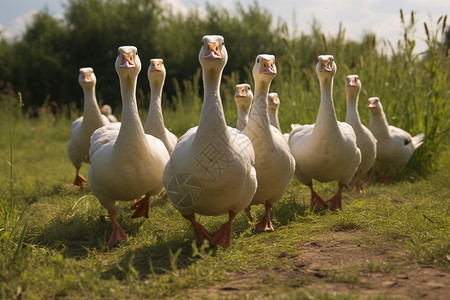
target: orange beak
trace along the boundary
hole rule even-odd
[[[357,86],[356,82],[356,78],[348,78],[347,81],[347,86],[349,86],[353,87]]]
[[[272,75],[276,75],[277,73],[275,64],[274,60],[263,60],[262,65],[260,71],[261,74]]]
[[[368,109],[369,108],[376,108],[376,105],[375,100],[373,100],[369,101]]]
[[[92,82],[91,74],[89,73],[82,73],[82,80],[80,81],[85,82]]]
[[[162,63],[159,61],[152,61],[151,64],[150,72],[162,72]]]
[[[134,62],[134,58],[132,53],[123,53],[122,56],[122,61],[120,65],[121,68],[125,68],[128,69],[133,68],[136,66]]]
[[[330,60],[323,60],[322,59],[321,64],[319,71],[324,72],[331,72],[332,70],[331,64]]]
[[[235,97],[247,97],[247,93],[245,89],[246,88],[241,87],[243,88],[237,88],[236,90]]]
[[[218,43],[208,43],[207,46],[207,50],[204,56],[205,59],[221,59],[222,57],[220,49]]]

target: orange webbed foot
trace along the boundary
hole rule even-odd
[[[231,211],[229,213],[229,220],[220,227],[213,235],[214,236],[212,241],[211,244],[220,246],[223,248],[227,248],[231,245],[232,223],[236,215],[236,213]]]
[[[266,202],[265,207],[266,210],[264,215],[258,223],[257,225],[256,223],[256,230],[259,231],[274,231],[274,229],[273,225],[271,221],[270,214],[270,212],[272,205],[273,204],[267,203]]]
[[[74,185],[79,186],[81,188],[83,187],[83,183],[85,183],[88,181],[79,173],[78,172],[74,181]]]
[[[144,197],[144,198],[137,200],[130,208],[130,210],[135,210],[135,211],[132,217],[133,218],[143,217],[148,218],[149,214],[149,209],[150,197],[147,193]]]

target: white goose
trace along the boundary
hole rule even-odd
[[[222,36],[214,35],[203,36],[199,59],[202,68],[204,88],[204,98],[199,125],[190,129],[180,138],[164,171],[163,181],[173,206],[181,212],[182,216],[190,221],[193,227],[195,240],[200,243],[211,238],[211,234],[199,223],[195,219],[195,213],[212,216],[228,214],[230,219],[214,233],[211,243],[225,248],[229,246],[231,242],[232,223],[237,213],[249,205],[257,187],[256,172],[254,166],[255,154],[250,140],[236,129],[226,125],[220,94],[220,83],[223,69],[227,61],[227,53]]]
[[[84,68],[79,68],[79,74],[78,81],[82,88],[84,93],[84,101],[83,116],[79,117],[72,123],[70,139],[67,145],[67,149],[69,158],[76,169],[76,175],[74,185],[82,187],[86,180],[79,172],[83,161],[84,162],[89,163],[89,156],[90,138],[94,131],[100,127],[109,124],[109,120],[101,114],[97,101],[95,93],[96,77],[92,68],[88,67]]]
[[[234,98],[237,106],[238,114],[238,118],[236,127],[240,132],[244,129],[248,121],[248,115],[252,104],[253,98],[253,94],[250,85],[245,83],[236,85],[236,89]]]
[[[148,114],[144,127],[145,133],[152,135],[163,141],[170,156],[177,142],[178,138],[165,127],[161,104],[162,91],[166,75],[166,71],[163,60],[155,58],[150,60],[150,64],[147,73],[151,91],[151,96]]]
[[[263,54],[257,56],[253,70],[253,75],[255,82],[255,99],[252,107],[247,125],[242,133],[249,137],[252,142],[256,157],[255,169],[257,174],[258,186],[257,190],[252,200],[251,205],[265,204],[265,214],[256,226],[256,230],[261,231],[274,231],[270,216],[270,211],[274,203],[278,201],[282,196],[288,184],[294,173],[295,166],[295,162],[285,141],[280,131],[269,123],[268,102],[268,94],[271,82],[277,73],[275,62],[275,56]],[[248,215],[250,214],[250,207],[246,210]]]
[[[318,113],[315,124],[301,125],[296,126],[291,132],[289,139],[291,152],[296,161],[295,177],[304,184],[310,187],[311,193],[311,208],[315,207],[320,208],[325,207],[325,203],[313,188],[312,178],[322,182],[338,181],[338,192],[327,202],[330,202],[330,210],[342,209],[342,190],[345,185],[349,183],[360,163],[361,159],[361,154],[356,143],[356,136],[353,129],[349,124],[337,121],[334,107],[332,94],[333,88],[333,81],[336,70],[336,66],[333,56],[329,55],[320,55],[315,69],[319,79],[321,91],[321,100]]]
[[[145,133],[138,113],[136,99],[136,89],[137,77],[141,67],[141,63],[135,47],[131,46],[123,46],[118,48],[118,56],[115,63],[115,68],[120,80],[120,86],[122,98],[122,113],[121,124],[115,123],[102,127],[95,131],[91,138],[89,178],[90,186],[102,205],[107,209],[112,221],[112,233],[108,243],[126,240],[127,236],[116,219],[117,212],[115,204],[116,201],[130,201],[140,197],[145,194],[147,196],[141,200],[137,210],[135,216],[144,215],[148,218],[149,196],[158,194],[163,188],[162,180],[163,170],[169,158],[169,155],[163,143],[158,139]]]
[[[417,148],[422,144],[426,134],[421,133],[411,138],[411,134],[400,128],[389,125],[386,118],[381,102],[378,97],[370,97],[368,106],[370,114],[369,128],[377,140],[377,151],[376,164],[385,164],[397,168],[405,167],[408,162]],[[381,181],[389,182],[389,176],[384,176]],[[372,174],[368,176],[370,179],[376,171],[374,167]]]
[[[118,122],[118,120],[116,116],[112,114],[112,109],[110,105],[106,104],[104,105],[103,105],[101,109],[101,113],[106,116],[111,123]]]
[[[358,109],[358,100],[362,85],[358,75],[348,75],[346,78],[345,88],[347,104],[346,119],[346,123],[350,124],[354,130],[357,140],[357,146],[361,152],[361,162],[352,180],[349,185],[352,188],[354,188],[361,193],[365,193],[361,180],[361,173],[365,173],[373,166],[376,155],[376,146],[377,142],[374,136],[368,128],[361,124]]]

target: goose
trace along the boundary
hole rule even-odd
[[[179,140],[164,170],[163,182],[172,204],[192,225],[196,242],[200,244],[209,239],[211,244],[226,248],[230,246],[231,242],[232,223],[237,213],[243,210],[249,205],[257,187],[256,172],[254,167],[255,159],[255,154],[250,140],[236,129],[226,125],[220,94],[220,84],[223,70],[228,58],[223,37],[219,35],[205,35],[202,39],[202,46],[198,56],[202,69],[204,89],[204,98],[200,118],[199,125],[188,130]],[[201,224],[195,220],[195,214],[214,216],[228,214],[228,220],[216,232],[211,233]]]
[[[237,122],[236,127],[241,132],[245,127],[247,123],[248,119],[248,115],[253,101],[253,94],[251,88],[249,84],[244,83],[236,85],[235,97],[234,96],[238,111],[238,118]]]
[[[279,93],[273,92],[268,94],[268,99],[269,117],[270,125],[274,126],[275,127],[282,133],[278,118],[278,112],[280,104],[280,100],[278,94]],[[286,143],[288,143],[289,138],[289,134],[287,133],[283,133],[283,139],[284,137]]]
[[[118,122],[118,120],[116,116],[112,114],[112,109],[110,105],[106,104],[104,105],[103,105],[101,109],[101,113],[106,116],[111,123]]]
[[[295,166],[295,162],[285,141],[279,129],[269,124],[268,101],[268,95],[271,82],[277,73],[275,62],[275,56],[266,54],[260,54],[256,58],[252,73],[255,81],[255,97],[247,125],[242,133],[248,137],[252,142],[255,153],[255,167],[257,176],[258,186],[255,194],[250,205],[264,204],[265,208],[265,213],[261,219],[256,225],[256,231],[274,231],[270,216],[270,211],[274,203],[280,200],[288,184],[294,173]],[[250,215],[250,207],[246,209],[247,215]]]
[[[361,180],[361,174],[366,172],[373,167],[376,155],[376,146],[377,142],[371,131],[361,123],[358,110],[358,100],[362,85],[358,75],[347,75],[345,83],[345,88],[347,104],[346,119],[346,123],[351,125],[355,133],[357,140],[357,146],[361,152],[361,162],[349,186],[353,188],[361,193],[365,193]]]
[[[158,58],[150,59],[150,64],[148,68],[147,75],[150,84],[151,94],[149,109],[144,128],[145,133],[152,135],[162,141],[170,155],[171,155],[178,139],[175,134],[171,132],[165,127],[162,113],[161,98],[166,75],[166,71],[163,60]]]
[[[333,82],[335,73],[337,68],[332,55],[320,55],[316,67],[316,73],[319,79],[321,92],[321,100],[315,124],[297,125],[290,133],[289,140],[291,152],[296,161],[295,177],[301,182],[309,187],[311,191],[311,208],[322,208],[326,206],[325,202],[314,189],[312,179],[322,182],[338,181],[338,190],[334,196],[326,202],[330,203],[329,209],[332,210],[342,209],[342,190],[345,185],[349,183],[360,163],[361,159],[361,155],[360,151],[357,147],[356,136],[352,127],[346,123],[337,121],[333,102]]]
[[[115,201],[132,201],[146,194],[137,207],[134,217],[143,216],[148,217],[149,197],[158,194],[163,188],[162,179],[163,169],[169,158],[169,154],[162,141],[150,135],[145,134],[137,109],[136,94],[137,77],[141,69],[141,63],[135,46],[120,46],[118,50],[118,54],[115,64],[115,68],[119,78],[122,101],[122,111],[121,124],[113,123],[97,129],[91,137],[89,179],[90,186],[94,194],[98,199],[102,206],[106,208],[112,220],[112,232],[108,243],[113,243],[127,239],[127,235],[117,221],[117,211]]]
[[[372,97],[368,99],[369,103],[368,107],[370,114],[369,129],[373,134],[377,141],[377,151],[376,164],[384,164],[396,168],[400,168],[405,167],[416,149],[422,144],[425,137],[425,133],[421,133],[413,137],[409,133],[402,129],[397,127],[391,126],[388,123],[379,97]],[[388,183],[390,180],[388,174],[382,178],[381,181]],[[376,171],[374,166],[373,172],[369,176],[371,179]]]
[[[95,91],[95,87],[97,79],[92,68],[90,67],[79,68],[78,81],[83,90],[84,96],[83,115],[72,122],[71,128],[70,139],[67,145],[68,157],[76,169],[76,176],[73,184],[82,188],[84,183],[88,181],[81,175],[79,171],[82,165],[82,162],[89,163],[89,156],[90,138],[95,130],[105,125],[109,124],[109,120],[105,116],[101,114],[96,98]]]

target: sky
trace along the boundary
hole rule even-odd
[[[417,41],[417,53],[426,48],[425,40],[425,33],[423,24],[425,21],[432,32],[437,27],[436,23],[439,17],[450,13],[450,0],[445,0],[352,0],[257,0],[259,6],[266,9],[271,13],[274,20],[280,19],[288,23],[291,33],[309,33],[314,19],[318,21],[323,32],[327,35],[337,34],[340,22],[345,30],[345,38],[358,41],[367,33],[375,33],[377,38],[391,41],[394,46],[402,37],[403,32],[400,20],[400,8],[404,11],[405,21],[409,23],[411,11],[415,11],[415,18],[418,25],[414,36]],[[64,4],[67,4],[68,0],[0,0],[0,32],[7,38],[23,33],[33,14],[40,11],[46,7],[51,15],[62,18],[64,13]],[[183,12],[194,6],[203,11],[207,3],[218,3],[233,12],[235,0],[224,0],[220,1],[204,0],[162,0],[162,3],[170,4],[175,12]],[[240,0],[241,4],[246,7],[254,2],[254,0]],[[446,24],[450,25],[450,18]]]

